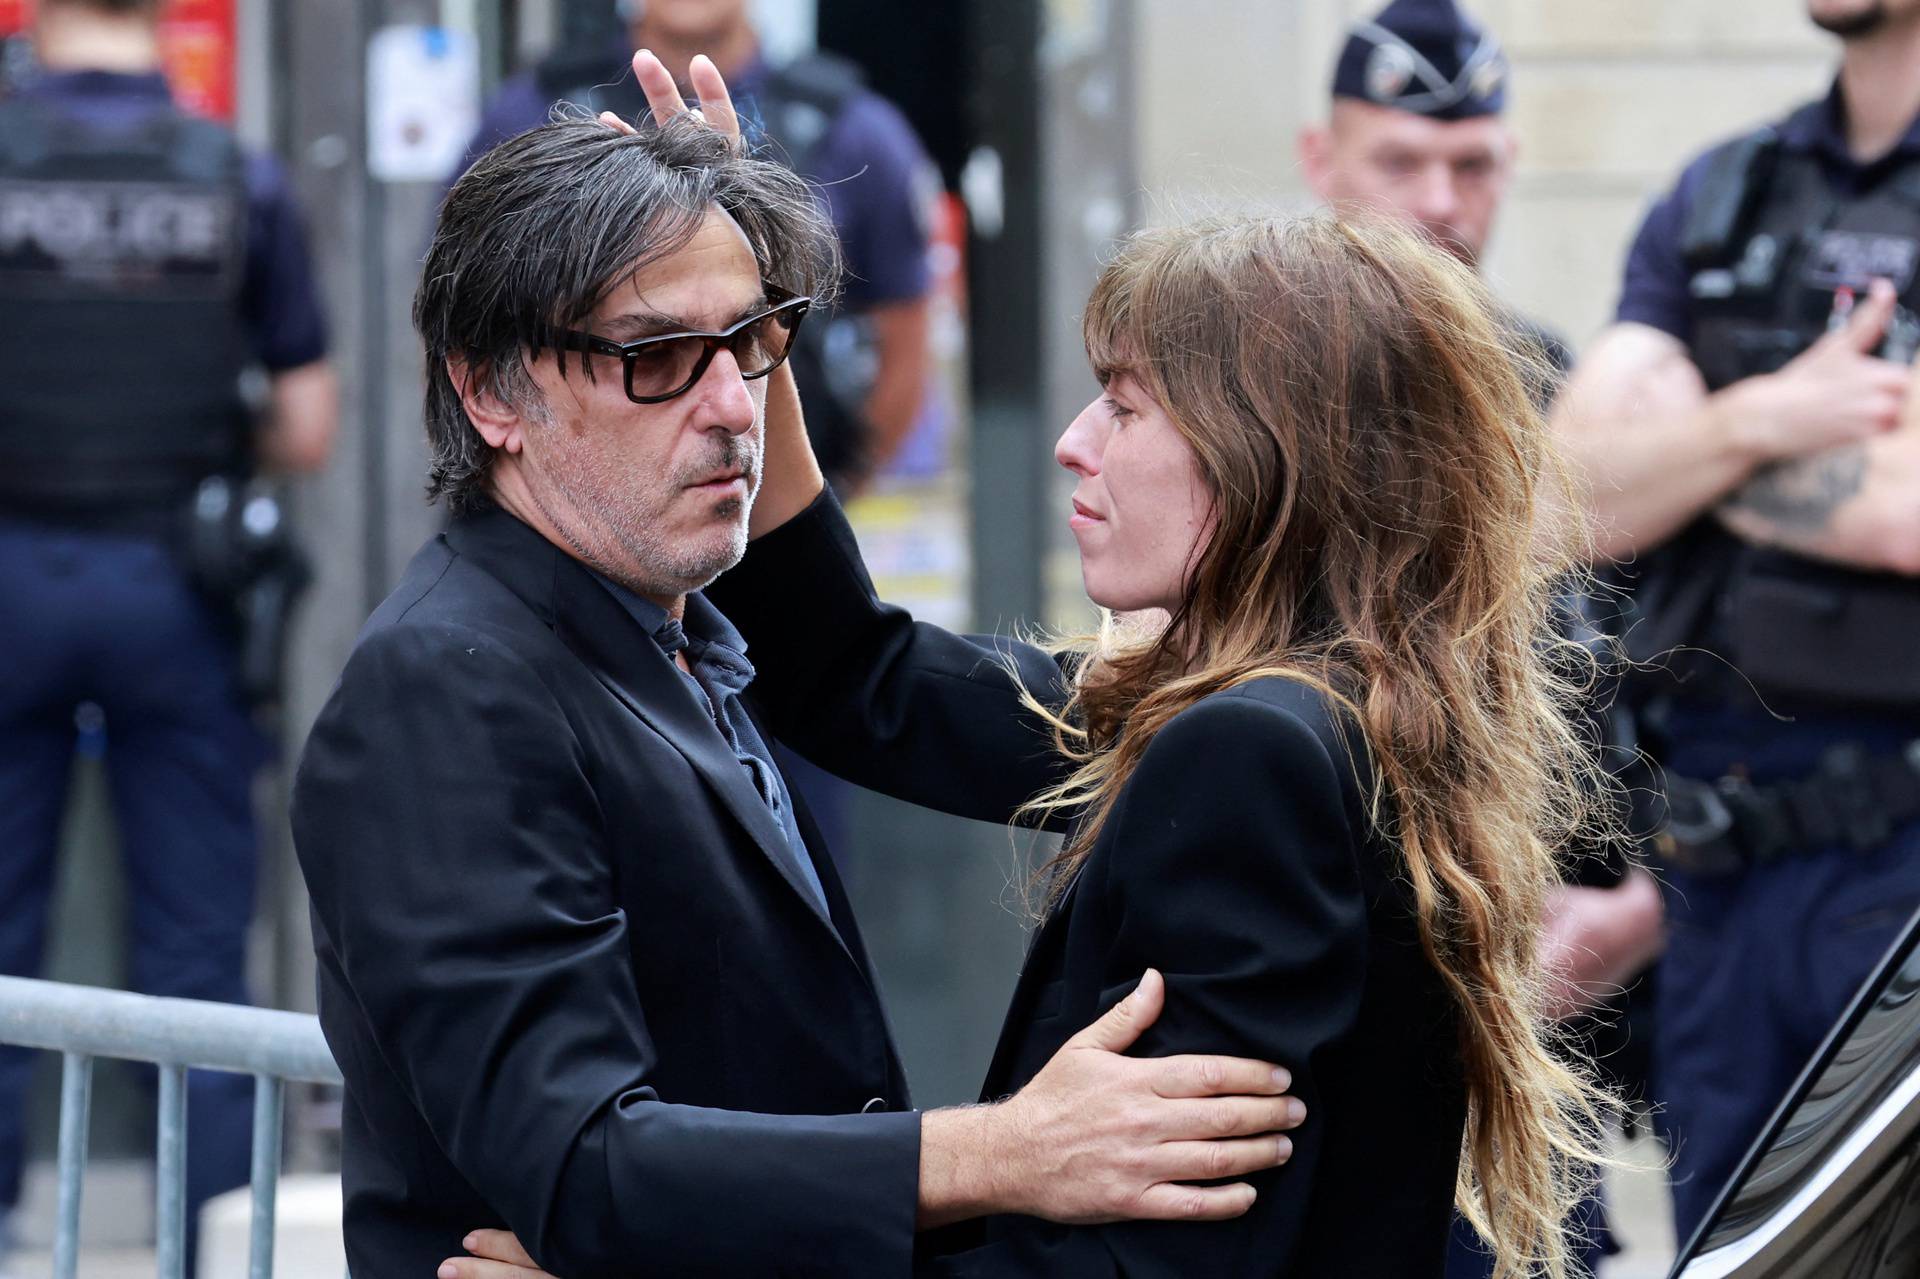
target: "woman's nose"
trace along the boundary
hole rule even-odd
[[[1073,473],[1084,476],[1098,474],[1105,435],[1095,420],[1095,408],[1090,404],[1068,426],[1056,442],[1054,454],[1057,463]]]

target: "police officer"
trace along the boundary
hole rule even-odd
[[[185,555],[195,499],[238,487],[255,471],[311,472],[326,460],[334,433],[337,395],[299,220],[282,173],[264,157],[243,155],[229,131],[176,110],[158,68],[159,0],[40,0],[34,40],[41,72],[0,107],[0,667],[0,972],[33,976],[42,964],[58,834],[80,722],[103,743],[128,884],[132,986],[155,994],[244,1003],[243,967],[257,868],[251,788],[264,748],[240,692],[231,602],[209,597],[191,581]],[[195,1072],[190,1084],[188,1204],[247,1180],[250,1083],[241,1077]],[[31,1057],[0,1051],[0,1205],[17,1200],[22,1158],[22,1097]],[[256,430],[240,389],[250,364],[266,369],[266,424]],[[252,507],[253,534],[269,539],[264,507]]]
[[[1502,117],[1509,77],[1507,61],[1495,37],[1450,0],[1393,0],[1380,13],[1351,26],[1336,61],[1328,119],[1303,129],[1298,142],[1302,169],[1318,195],[1338,208],[1367,208],[1406,220],[1470,266],[1479,267],[1511,180],[1518,143]],[[1576,881],[1560,888],[1548,910],[1542,943],[1562,981],[1555,1011],[1570,1017],[1631,980],[1655,958],[1662,938],[1660,891],[1647,871],[1629,868],[1617,857],[1578,864]],[[1567,344],[1547,327],[1515,311],[1505,317],[1517,340],[1545,358],[1557,382],[1573,361]],[[1448,1265],[1448,1279],[1471,1279],[1491,1273],[1491,1260],[1466,1228],[1456,1230]],[[1591,1239],[1582,1262],[1590,1273],[1607,1241],[1596,1201],[1579,1221]],[[1542,386],[1543,401],[1558,387]]]
[[[1495,37],[1449,0],[1393,0],[1381,12],[1350,27],[1335,64],[1329,118],[1304,128],[1298,140],[1302,169],[1317,194],[1337,208],[1364,208],[1402,218],[1477,270],[1512,176],[1517,143],[1503,119],[1509,64]],[[1572,362],[1567,344],[1544,326],[1512,312],[1508,321],[1561,371]]]
[[[1617,319],[1581,361],[1561,402],[1564,439],[1587,474],[1599,550],[1632,566],[1640,618],[1627,637],[1637,656],[1662,656],[1646,683],[1643,736],[1665,769],[1671,822],[1661,842],[1671,935],[1659,975],[1653,1081],[1673,1143],[1676,1222],[1683,1240],[1700,1224],[1749,1144],[1920,899],[1920,588],[1920,428],[1908,410],[1920,285],[1920,0],[1808,0],[1811,19],[1843,40],[1840,73],[1827,97],[1702,154],[1647,214],[1629,254]]]
[[[850,496],[903,445],[925,399],[929,369],[930,214],[939,178],[907,121],[891,104],[863,86],[858,68],[841,59],[817,52],[776,67],[764,58],[744,0],[627,0],[632,16],[626,32],[594,33],[591,22],[533,70],[506,82],[491,102],[461,170],[498,141],[547,121],[553,102],[564,100],[634,119],[645,113],[644,97],[625,66],[632,49],[651,49],[684,86],[692,57],[703,52],[719,66],[751,127],[775,144],[783,158],[816,186],[840,236],[846,269],[841,306],[828,323],[809,324],[792,359],[822,468],[843,497]]]

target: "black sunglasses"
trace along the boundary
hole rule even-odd
[[[720,332],[676,332],[622,343],[580,331],[553,330],[549,344],[556,350],[615,356],[622,361],[625,393],[636,404],[656,404],[673,399],[691,389],[705,373],[716,353],[724,347],[731,352],[744,379],[753,380],[768,375],[789,357],[801,323],[812,305],[811,297],[797,296],[784,299],[766,310],[747,317]]]

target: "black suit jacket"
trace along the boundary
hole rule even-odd
[[[1168,977],[1167,1009],[1134,1051],[1146,1055],[1229,1053],[1285,1063],[1310,1111],[1289,1165],[1251,1178],[1259,1197],[1247,1216],[1221,1224],[1134,1223],[1072,1229],[1025,1218],[998,1218],[945,1233],[922,1248],[927,1273],[956,1276],[1351,1276],[1422,1279],[1442,1274],[1466,1106],[1455,1015],[1440,979],[1421,949],[1398,850],[1375,833],[1366,808],[1371,785],[1356,735],[1328,699],[1302,683],[1269,677],[1202,699],[1157,733],[1067,894],[1034,937],[982,1095],[989,1100],[1019,1089],[1066,1040],[1129,991],[1149,965]],[[1060,774],[1040,721],[1019,706],[1008,665],[1044,700],[1064,695],[1059,668],[1040,650],[950,635],[878,603],[843,520],[829,498],[758,543],[714,592],[753,644],[769,719],[792,745],[851,780],[970,817],[1006,820],[1017,805]],[[817,620],[801,630],[781,619],[805,608]]]
[[[920,1132],[855,925],[829,861],[815,860],[830,901],[830,918],[774,854],[780,830],[705,710],[655,643],[594,576],[522,523],[499,511],[460,520],[418,554],[401,584],[369,621],[309,740],[295,781],[294,840],[312,896],[322,1027],[347,1079],[343,1160],[348,1254],[355,1279],[421,1279],[480,1225],[511,1227],[551,1271],[566,1276],[904,1275],[911,1261]],[[823,846],[803,814],[809,847]]]

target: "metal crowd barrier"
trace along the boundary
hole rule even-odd
[[[86,1164],[93,1061],[98,1057],[151,1062],[159,1066],[156,1219],[159,1279],[184,1279],[185,1207],[186,1070],[192,1067],[255,1076],[249,1279],[268,1279],[272,1274],[276,1193],[280,1171],[285,1084],[290,1081],[339,1084],[342,1079],[313,1016],[183,999],[157,998],[62,983],[0,977],[0,1042],[63,1053],[58,1150],[58,1210],[53,1261],[54,1279],[72,1279],[77,1274],[82,1178]]]

